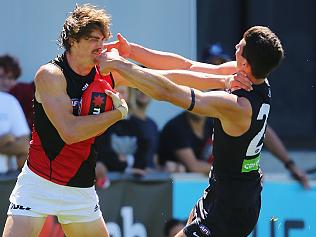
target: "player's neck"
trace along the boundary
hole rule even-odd
[[[248,75],[248,77],[253,84],[255,85],[259,85],[263,83],[264,83],[266,78],[260,79],[262,78],[256,78],[252,75]]]
[[[91,65],[88,65],[82,61],[81,61],[80,57],[76,57],[76,56],[67,52],[66,55],[67,60],[70,67],[73,71],[79,75],[84,76],[88,75],[90,72],[92,68],[91,69]]]

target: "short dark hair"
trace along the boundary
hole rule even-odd
[[[21,68],[19,63],[18,60],[11,56],[7,54],[5,55],[0,56],[0,67],[3,68],[4,72],[7,74],[11,74],[12,76],[11,80],[12,79],[16,79],[15,80],[19,78],[21,74]]]
[[[281,42],[277,36],[267,27],[261,26],[254,26],[249,29],[244,33],[243,37],[246,43],[245,47],[244,45],[242,56],[247,60],[251,67],[252,73],[255,78],[266,78],[272,70],[278,66],[284,56],[284,51]]]
[[[63,26],[62,31],[58,40],[60,46],[65,48],[68,52],[71,46],[70,39],[72,39],[78,42],[82,38],[87,36],[94,30],[100,30],[106,40],[109,39],[111,35],[110,28],[111,17],[108,15],[104,9],[99,9],[93,5],[88,4],[76,5],[75,9],[70,14],[67,18]]]

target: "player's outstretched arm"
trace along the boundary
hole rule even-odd
[[[185,109],[191,110],[196,113],[202,115],[221,119],[223,126],[229,134],[234,136],[243,134],[250,125],[252,109],[248,100],[222,91],[204,92],[190,88],[186,86],[178,85],[152,70],[140,67],[119,56],[117,52],[111,51],[100,56],[100,66],[102,73],[108,73],[108,70],[118,71],[123,77],[146,94],[157,100],[166,101]]]
[[[116,48],[121,56],[125,58],[129,58],[147,67],[155,69],[189,69],[192,64],[191,60],[185,58],[179,55],[173,53],[160,51],[158,50],[150,49],[135,43],[128,42],[126,38],[125,38],[119,33],[117,36],[117,41],[110,43],[104,44],[104,48],[106,48],[109,52],[112,48]]]
[[[230,75],[236,73],[236,62],[234,61],[226,63],[219,65],[215,65],[204,63],[200,63],[196,61],[188,59],[184,57],[174,53],[161,51],[147,48],[143,46],[130,42],[119,33],[117,36],[117,41],[112,42],[104,44],[104,48],[105,48],[109,51],[114,48],[118,50],[121,56],[125,58],[129,58],[149,68],[156,69],[164,70],[175,69],[188,70],[207,73],[213,74],[224,75]]]
[[[117,109],[96,115],[78,116],[74,116],[71,101],[66,91],[66,81],[59,68],[51,64],[48,64],[41,67],[38,71],[35,78],[36,93],[35,94],[36,100],[41,103],[46,114],[53,125],[57,130],[64,142],[68,144],[79,142],[95,136],[104,131],[113,124],[122,118],[122,113]]]

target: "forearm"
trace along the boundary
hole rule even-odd
[[[16,138],[14,142],[10,142],[1,146],[0,149],[0,153],[5,154],[9,156],[13,156],[24,155],[28,154],[29,142],[29,135],[25,136],[24,136]]]
[[[194,62],[190,68],[191,71],[201,72],[213,74],[224,75],[231,75],[237,72],[237,65],[236,61],[231,61],[219,65],[215,65],[197,62]]]
[[[129,58],[130,58],[149,68],[158,69],[188,69],[190,68],[192,64],[191,60],[185,58],[179,55],[172,53],[155,50],[146,48],[142,46],[132,43],[131,44],[131,52]]]
[[[157,73],[166,77],[170,80],[177,84],[178,84],[195,88],[200,90],[219,89],[225,89],[227,85],[227,80],[229,79],[230,75],[219,75],[196,72],[184,70],[152,70]]]
[[[102,133],[106,130],[111,126],[122,118],[122,114],[116,109],[115,110],[102,113],[98,115],[77,116],[73,116],[73,118],[68,120],[65,124],[65,131],[62,133],[60,133],[62,138],[65,142],[69,144],[78,142],[89,139],[89,138],[94,137]]]
[[[168,101],[176,105],[185,109],[188,108],[191,102],[191,94],[189,88],[177,85],[169,80],[165,77],[148,69],[142,68],[126,60],[124,61],[116,61],[114,66],[112,65],[122,76],[140,90],[154,99],[159,100]]]

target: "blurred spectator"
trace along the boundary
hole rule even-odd
[[[137,89],[131,89],[134,93],[134,100],[135,104],[132,108],[131,113],[129,120],[133,126],[137,127],[137,130],[139,130],[139,134],[137,138],[142,145],[144,150],[143,149],[144,156],[146,160],[146,168],[153,169],[155,168],[155,162],[157,154],[159,133],[157,124],[149,117],[147,116],[146,111],[151,101],[151,98]]]
[[[9,94],[5,92],[0,92],[0,99],[1,103],[0,108],[0,173],[5,173],[19,169],[21,169],[27,157],[28,151],[28,147],[30,132],[24,115],[20,105],[16,98]]]
[[[109,182],[106,174],[107,170],[117,172],[123,172],[141,176],[145,174],[146,162],[146,158],[145,153],[146,149],[145,144],[138,138],[141,137],[141,132],[138,127],[133,124],[127,117],[126,119],[119,121],[113,125],[103,134],[96,138],[95,144],[95,148],[97,152],[97,162],[96,167],[97,185],[100,186],[106,187]],[[128,88],[124,86],[118,86],[116,89],[126,101],[130,101],[130,95]]]
[[[213,120],[211,119],[194,114],[187,111],[184,111],[166,123],[161,132],[160,136],[158,156],[159,165],[161,165],[166,172],[182,172],[186,171],[203,173],[207,175],[209,172],[211,167],[212,151],[212,138],[209,132],[213,130]]]
[[[16,59],[9,55],[0,56],[0,91],[8,92],[17,98],[21,105],[28,123],[30,130],[32,127],[33,120],[32,103],[35,87],[34,82],[28,83],[22,83],[17,81],[21,74],[21,69],[19,63]]]
[[[167,221],[164,226],[164,236],[167,237],[173,237],[181,230],[185,227],[185,223],[182,221],[181,220],[172,218]]]
[[[202,59],[203,62],[211,64],[218,65],[226,62],[231,61],[231,57],[226,53],[224,51],[220,43],[210,44],[203,52]]]
[[[267,127],[264,140],[264,145],[274,156],[276,158],[282,162],[287,170],[289,171],[293,178],[300,182],[305,189],[309,189],[310,185],[307,179],[305,172],[304,172],[296,166],[295,162],[292,160],[283,143],[274,130],[268,125],[267,126]]]

